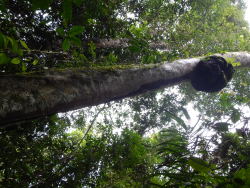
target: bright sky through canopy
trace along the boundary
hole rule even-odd
[[[250,26],[250,0],[246,0],[245,3],[246,1],[247,10],[246,8],[245,18],[248,22]]]

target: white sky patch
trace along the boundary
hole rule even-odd
[[[247,8],[245,14],[245,18],[248,22],[250,26],[250,0],[245,0]]]

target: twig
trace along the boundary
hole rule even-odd
[[[99,115],[106,107],[106,105],[105,105],[97,112],[99,113],[96,113],[89,126],[87,129],[87,130],[82,138],[82,140],[81,138],[77,145],[79,145],[86,137],[90,130],[94,124],[96,120]]]

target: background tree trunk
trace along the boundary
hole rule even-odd
[[[130,46],[130,40],[125,38],[120,38],[122,39],[105,39],[89,40],[90,41],[94,41],[97,48],[125,48]],[[159,41],[157,42],[153,42],[149,43],[149,47],[153,49],[169,50],[169,46],[166,43]],[[87,43],[89,42],[87,41],[86,41]]]
[[[184,59],[157,65],[145,65],[137,66],[101,68],[97,67],[92,69],[76,69],[58,70],[54,69],[41,72],[28,73],[11,75],[0,74],[0,116],[1,120],[0,125],[3,126],[18,121],[25,120],[48,115],[59,112],[64,112],[87,106],[95,105],[131,96],[137,95],[144,92],[176,84],[182,81],[188,80],[191,73],[201,58],[194,58],[190,59]],[[234,58],[235,62],[240,62],[242,66],[250,66],[250,54],[245,52],[235,52],[221,55],[226,58]]]

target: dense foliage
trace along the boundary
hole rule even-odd
[[[17,124],[0,130],[0,187],[250,187],[250,150],[249,113],[250,95],[249,91],[250,75],[249,70],[239,70],[228,87],[219,93],[206,94],[195,91],[187,84],[155,92],[113,103],[62,114],[58,114]],[[226,51],[250,50],[250,35],[248,26],[244,18],[244,2],[240,0],[105,0],[45,0],[41,1],[31,0],[0,0],[0,74],[32,71],[58,67],[63,68],[85,66],[110,66],[116,64],[137,64],[158,63],[162,61]]]

